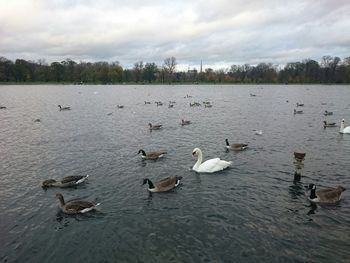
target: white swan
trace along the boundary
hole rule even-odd
[[[202,153],[202,152],[199,148],[195,148],[192,152],[192,155],[198,157],[197,161],[193,167],[192,169],[197,172],[200,173],[212,173],[223,170],[224,169],[230,166],[231,166],[232,162],[231,161],[227,162],[229,161],[220,160],[220,158],[218,158],[210,159],[202,163],[203,158]]]
[[[340,125],[340,131],[338,132],[345,134],[350,134],[350,126],[345,127],[345,121],[343,118]]]

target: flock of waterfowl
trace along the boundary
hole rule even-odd
[[[192,168],[192,170],[198,173],[213,173],[221,171],[231,166],[233,162],[223,160],[216,158],[210,159],[203,162],[203,156],[202,152],[198,147],[192,150],[192,155],[198,159]],[[341,194],[346,189],[340,185],[335,188],[329,188],[316,190],[316,184],[309,184],[306,189],[308,198],[311,202],[318,203],[336,203],[340,200]],[[66,202],[62,194],[57,193],[56,197],[59,201],[60,207],[63,212],[69,214],[85,213],[95,209],[99,204],[95,204],[91,202],[80,200],[74,200]],[[148,191],[153,193],[158,192],[165,192],[171,190],[179,185],[183,176],[170,176],[154,183],[148,178],[143,179],[143,185],[148,183]],[[58,188],[74,187],[85,182],[89,176],[69,176],[65,177],[60,180],[49,179],[42,182],[42,186],[45,190],[50,187],[60,187]],[[168,152],[162,151],[145,152],[142,148],[138,152],[143,160],[156,160],[164,156]],[[227,138],[225,147],[229,151],[242,151],[248,148],[248,144],[242,143],[238,143],[230,144]],[[345,127],[345,119],[341,120],[339,133],[350,134],[350,126]],[[296,153],[295,151],[294,155],[297,165],[301,165],[305,157],[305,153]],[[148,123],[149,131],[162,129],[163,125]],[[336,122],[328,122],[324,120],[324,128],[329,127],[336,127]],[[67,111],[72,109],[68,106],[64,106],[58,105],[60,111]],[[182,126],[191,124],[191,121],[182,119],[181,124]],[[203,102],[204,107],[212,107],[211,102]],[[323,116],[332,116],[333,113],[326,110]],[[169,101],[169,108],[174,107],[176,101]],[[189,107],[197,106],[201,106],[201,103],[193,102]],[[302,114],[303,111],[294,109],[294,114]],[[262,130],[254,130],[257,135],[262,135]],[[297,103],[296,107],[303,107],[304,103]],[[163,102],[156,101],[157,106],[162,106]],[[117,105],[118,110],[125,107],[122,105]],[[183,98],[190,98],[193,96],[187,95]],[[144,104],[152,104],[149,101],[145,101]],[[4,106],[0,106],[0,109],[8,109]],[[36,119],[35,122],[40,122],[40,119]],[[256,96],[254,93],[249,96]]]

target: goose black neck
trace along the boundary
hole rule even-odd
[[[317,197],[316,194],[316,189],[311,189],[310,198],[311,199],[315,199]]]
[[[144,150],[140,149],[139,152],[140,154],[141,152],[142,156],[146,156],[146,154]]]
[[[224,140],[226,141],[226,145],[229,146],[230,146],[228,140],[229,139]]]
[[[150,189],[151,189],[155,188],[151,180],[147,179],[148,184]]]

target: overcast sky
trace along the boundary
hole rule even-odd
[[[23,58],[29,60],[44,59],[48,62],[59,61],[69,58],[77,61],[119,61],[124,67],[131,67],[136,61],[155,62],[160,65],[166,57],[175,56],[181,67],[197,67],[202,59],[204,67],[227,67],[233,64],[256,64],[262,62],[281,64],[309,58],[319,61],[323,55],[338,56],[342,58],[350,56],[350,0],[208,0],[129,0],[125,1],[117,0],[0,0],[0,55],[9,59]]]

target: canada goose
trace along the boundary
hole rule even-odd
[[[66,110],[70,110],[70,107],[63,107],[60,105],[58,105],[60,111]]]
[[[122,105],[117,105],[117,108],[120,109],[124,108],[124,106]]]
[[[205,104],[205,108],[211,108],[213,106],[210,104]]]
[[[168,107],[169,108],[173,108],[175,106],[173,104],[169,104]]]
[[[0,109],[7,109],[7,107],[5,106],[0,106]]]
[[[160,101],[158,101],[154,103],[158,104],[156,105],[159,106],[163,106],[163,103]]]
[[[150,104],[152,103],[148,101],[144,101],[145,104]]]
[[[248,144],[234,144],[230,145],[228,139],[225,139],[226,143],[226,149],[231,150],[237,151],[241,151],[247,148],[248,146]]]
[[[41,122],[41,120],[39,119],[35,119],[34,122]]]
[[[153,125],[150,123],[148,124],[150,128],[148,129],[153,130],[158,130],[162,128],[162,125]]]
[[[302,110],[298,110],[298,112],[295,108],[294,110],[294,114],[302,114],[304,112]]]
[[[75,186],[84,182],[89,176],[90,175],[85,175],[87,176],[68,176],[64,177],[61,181],[57,181],[53,179],[46,180],[42,182],[42,186],[43,188],[54,187],[58,187],[62,188]]]
[[[182,124],[182,126],[191,124],[191,121],[182,119],[181,126]]]
[[[299,107],[303,107],[305,105],[302,103],[296,103],[296,106]]]
[[[337,186],[336,188],[327,188],[316,191],[316,185],[314,184],[309,184],[307,188],[307,192],[311,192],[308,198],[311,202],[318,203],[326,203],[330,204],[339,202],[341,197],[341,193],[346,190],[345,188],[341,186]]]
[[[328,116],[333,115],[333,112],[328,112],[326,109],[324,115],[324,116]]]
[[[144,150],[140,149],[138,152],[138,154],[142,153],[141,154],[142,159],[151,160],[155,160],[164,156],[167,152],[165,151],[158,151],[150,152],[146,153]]]
[[[63,197],[62,194],[58,193],[57,192],[56,197],[60,203],[60,207],[63,212],[67,214],[72,214],[85,213],[95,209],[101,203],[94,204],[90,202],[81,200],[74,200],[66,202],[65,202]]]
[[[182,179],[182,176],[169,176],[171,177],[167,177],[157,182],[153,183],[152,182],[150,179],[146,178],[143,181],[143,185],[147,183],[148,183],[149,186],[148,191],[153,192],[165,192],[170,190],[176,187],[180,184],[180,180]]]
[[[108,115],[106,116],[110,116],[114,113],[110,112],[106,114]]]
[[[336,123],[327,123],[327,121],[323,121],[324,123],[324,128],[329,127],[336,127]]]
[[[251,98],[252,97],[255,97],[257,95],[255,94],[250,93]]]

